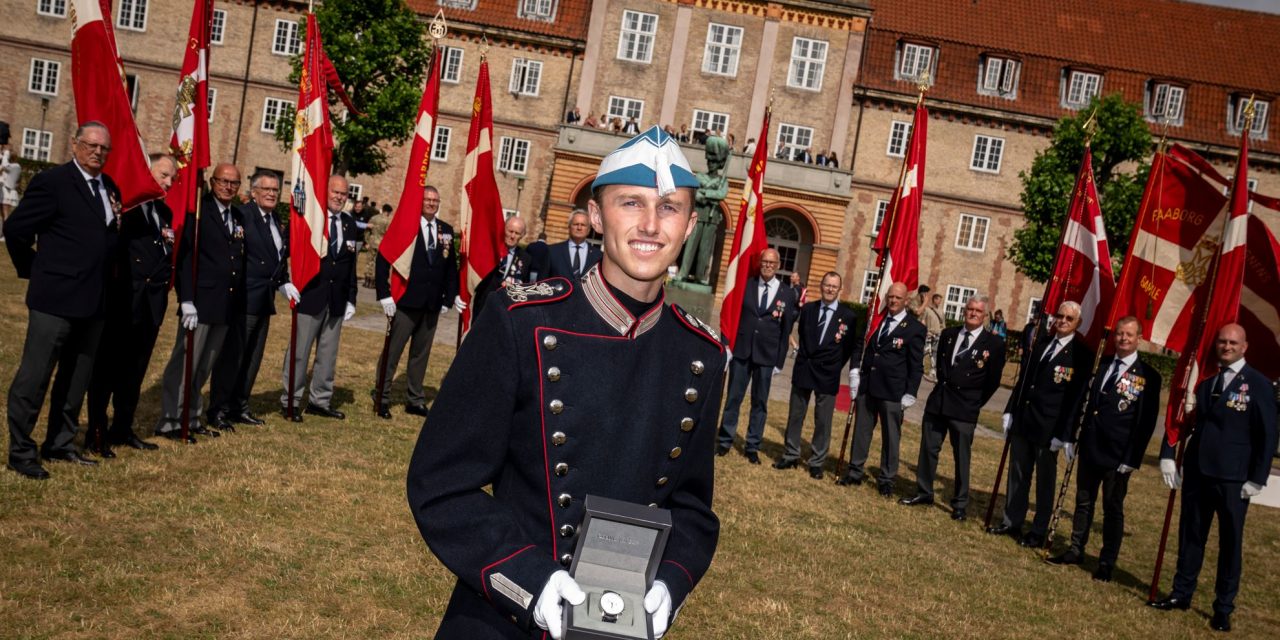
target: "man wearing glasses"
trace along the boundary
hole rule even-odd
[[[8,468],[30,479],[47,479],[50,475],[41,465],[32,435],[55,365],[57,373],[50,402],[51,409],[47,433],[39,454],[44,458],[91,466],[98,463],[81,455],[74,443],[78,418],[91,375],[93,360],[103,327],[105,267],[117,239],[120,191],[102,171],[112,143],[107,126],[92,120],[77,128],[72,149],[73,160],[35,176],[13,214],[5,221],[3,231],[17,276],[30,281],[26,297],[29,319],[20,364],[9,388],[7,410],[9,433]]]
[[[244,313],[244,222],[231,203],[241,183],[239,170],[232,164],[220,163],[214,168],[210,192],[201,200],[199,216],[188,212],[183,228],[174,274],[180,309],[180,324],[171,355],[163,375],[162,400],[162,415],[156,426],[156,435],[177,440],[181,439],[182,420],[187,420],[189,431],[186,441],[195,443],[194,434],[218,437],[220,433],[216,427],[234,430],[226,423],[214,423],[207,427],[199,422],[202,404],[200,393],[225,342],[230,324]],[[186,336],[193,333],[190,413],[181,417],[186,391],[185,383]]]

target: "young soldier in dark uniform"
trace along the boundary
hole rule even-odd
[[[118,243],[109,267],[104,334],[110,338],[99,342],[93,375],[88,394],[88,428],[85,444],[105,458],[115,458],[111,445],[125,445],[136,450],[153,450],[159,447],[136,437],[133,427],[142,384],[167,307],[172,273],[171,255],[173,242],[172,214],[162,198],[130,209],[121,216]],[[177,170],[175,159],[168,155],[156,154],[151,157],[151,175],[166,192],[171,186]],[[107,412],[109,403],[114,410],[109,430]]]
[[[1080,402],[1087,383],[1093,356],[1075,331],[1080,323],[1080,306],[1068,300],[1060,305],[1054,317],[1054,334],[1035,348],[1024,363],[1002,418],[1002,424],[1007,439],[1011,437],[1007,496],[1002,523],[989,529],[989,533],[1019,538],[1019,544],[1028,547],[1043,547],[1057,492],[1057,453],[1071,437],[1073,429],[1071,417]],[[1037,511],[1031,529],[1023,535],[1022,530],[1028,506],[1032,472],[1036,474],[1036,497]]]
[[[664,300],[662,283],[694,224],[693,194],[698,184],[677,144],[655,126],[608,156],[601,165],[589,205],[592,224],[603,237],[604,260],[576,283],[559,277],[529,285],[511,285],[492,298],[461,347],[422,430],[408,472],[408,500],[425,541],[458,581],[436,637],[448,639],[533,638],[562,637],[562,601],[580,605],[586,596],[567,572],[584,514],[583,499],[589,494],[670,509],[674,526],[643,607],[658,637],[708,568],[717,543],[719,523],[711,508],[716,415],[719,407],[724,352],[716,334],[701,321]]]
[[[1217,515],[1220,543],[1211,628],[1228,632],[1241,577],[1243,528],[1250,499],[1260,494],[1269,477],[1272,453],[1277,447],[1277,408],[1270,381],[1243,360],[1248,344],[1244,329],[1238,324],[1227,324],[1219,330],[1215,339],[1220,372],[1199,385],[1195,392],[1195,424],[1181,436],[1188,441],[1180,473],[1175,464],[1175,448],[1165,440],[1162,445],[1160,466],[1166,483],[1171,489],[1182,487],[1177,568],[1170,596],[1150,604],[1159,610],[1188,609],[1195,591],[1212,520]]]
[[[927,401],[922,422],[922,434],[917,471],[917,495],[899,501],[905,505],[926,505],[934,503],[934,480],[943,442],[949,434],[955,465],[955,492],[951,502],[953,520],[966,520],[969,491],[971,449],[976,423],[982,408],[999,387],[1005,362],[1005,345],[1001,338],[983,329],[989,302],[985,296],[974,296],[966,302],[963,326],[941,330],[934,369],[937,382]]]
[[[856,316],[853,311],[836,303],[841,287],[841,278],[836,272],[828,272],[821,280],[821,298],[802,307],[798,321],[799,344],[792,375],[792,383],[784,453],[773,465],[778,470],[797,466],[801,450],[801,431],[810,396],[816,392],[814,415],[815,425],[811,442],[812,452],[807,464],[811,478],[821,479],[830,439],[832,419],[842,371],[847,363],[859,359],[862,341],[856,326]]]
[[[1141,362],[1136,351],[1141,337],[1141,323],[1130,315],[1118,321],[1114,329],[1115,356],[1103,358],[1093,382],[1087,405],[1076,411],[1071,424],[1082,424],[1078,445],[1064,447],[1069,462],[1077,448],[1080,458],[1077,471],[1076,503],[1069,548],[1062,554],[1049,559],[1053,564],[1081,564],[1089,535],[1100,485],[1102,490],[1104,511],[1103,544],[1094,578],[1102,582],[1110,581],[1123,539],[1124,529],[1124,505],[1130,474],[1139,467],[1155,428],[1160,403],[1161,377],[1157,371]]]
[[[850,369],[850,396],[854,398],[856,415],[850,463],[846,475],[837,482],[842,486],[862,484],[874,427],[878,419],[882,432],[881,472],[877,480],[879,494],[891,497],[898,466],[901,425],[905,410],[914,404],[923,373],[923,352],[926,335],[926,327],[906,309],[908,290],[904,283],[892,283],[886,295],[887,312],[863,352],[859,367]],[[866,373],[866,386],[861,386],[862,371]]]

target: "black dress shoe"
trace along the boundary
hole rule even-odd
[[[35,462],[22,465],[16,465],[12,463],[6,464],[7,468],[29,479],[38,480],[47,480],[51,475],[41,466]]]
[[[798,465],[798,461],[793,459],[794,460],[779,459],[773,463],[772,467],[775,469],[782,470],[796,468]]]
[[[716,452],[717,457],[722,457],[728,454],[732,447],[718,446]]]
[[[1018,542],[1019,546],[1031,548],[1038,548],[1043,546],[1045,541],[1043,535],[1032,532],[1027,532]]]
[[[305,412],[307,413],[340,420],[345,418],[345,414],[339,411],[330,408],[308,403]]]
[[[282,408],[281,411],[282,416],[288,421],[298,423],[303,422],[303,415],[301,410],[296,407],[291,414],[288,408]]]
[[[821,480],[824,478],[824,474],[823,470],[819,467],[809,467],[809,473],[810,477],[817,480]]]
[[[1148,606],[1155,609],[1164,611],[1171,610],[1188,610],[1190,607],[1190,600],[1179,598],[1174,596],[1170,596],[1160,600],[1148,602]]]
[[[1210,624],[1211,628],[1217,631],[1226,632],[1231,631],[1230,614],[1219,612],[1215,612],[1212,617]]]
[[[244,411],[231,418],[231,421],[240,424],[259,426],[265,424],[264,421],[259,418],[249,411]]]
[[[131,430],[127,435],[111,439],[114,444],[125,446],[138,450],[158,450],[158,445],[146,442],[137,437]]]
[[[1076,550],[1072,548],[1058,555],[1048,558],[1047,562],[1051,564],[1060,565],[1078,565],[1082,563],[1082,555]]]
[[[235,428],[234,424],[225,418],[221,418],[210,426],[219,431],[225,431],[233,433],[235,432]]]
[[[1016,538],[1021,535],[1020,528],[1014,527],[1008,524],[1002,524],[987,528],[986,532],[989,534],[996,535],[1008,535]]]
[[[427,407],[423,405],[406,404],[405,409],[405,414],[415,415],[425,417],[428,415],[429,411]]]
[[[891,497],[893,492],[892,491],[892,486],[888,484],[879,484],[878,487],[878,493],[883,497]]]
[[[756,465],[760,465],[761,461],[757,452],[753,451],[748,452],[744,452],[744,456],[750,464]]]
[[[930,497],[921,495],[917,495],[909,498],[903,498],[899,500],[899,504],[908,506],[925,505],[934,505],[934,500]]]
[[[1112,574],[1114,569],[1113,565],[1104,562],[1099,564],[1099,565],[1092,575],[1093,580],[1101,582],[1110,582],[1112,579]]]
[[[965,509],[957,509],[952,512],[951,517],[952,520],[962,522],[967,520],[967,514]]]
[[[94,446],[89,447],[89,451],[105,459],[113,459],[117,457],[116,455],[108,444],[104,442],[101,447]]]
[[[189,433],[209,437],[216,438],[221,436],[221,432],[216,429],[203,425],[198,425],[190,429],[189,428]]]
[[[845,475],[839,479],[836,483],[839,486],[859,486],[863,483],[863,479]]]
[[[43,456],[47,460],[55,460],[85,466],[96,466],[100,463],[96,461],[85,457],[76,451],[72,450]]]
[[[170,431],[158,432],[155,435],[178,442],[184,442],[180,429],[175,429]],[[199,441],[189,432],[184,441],[188,444],[195,444]]]
[[[384,419],[389,419],[393,416],[386,406],[381,406],[376,412],[377,417]]]

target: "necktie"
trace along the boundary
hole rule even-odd
[[[575,277],[581,276],[581,259],[580,257],[581,245],[575,244],[573,248],[572,265],[572,270]]]
[[[94,177],[89,180],[94,198],[101,208],[102,206],[102,201],[99,178]],[[109,211],[104,208],[101,209],[104,213],[104,222],[109,225],[113,218],[113,217]]]
[[[1211,400],[1215,401],[1220,397],[1224,390],[1226,382],[1225,382],[1227,367],[1221,367],[1219,373],[1216,377],[1210,396]]]
[[[769,288],[767,284],[762,282],[761,285],[761,295],[759,303],[759,312],[762,313],[767,309],[768,301]]]
[[[510,249],[506,255],[503,260],[502,273],[504,279],[509,275],[509,271],[512,264],[513,260],[514,249]]]
[[[820,323],[819,342],[821,342],[826,332],[829,319],[830,309],[824,306],[821,309]]]
[[[1042,359],[1043,362],[1048,362],[1053,359],[1060,345],[1059,341],[1055,339],[1051,342]]]
[[[959,348],[954,354],[952,358],[952,364],[954,364],[958,357],[969,349],[971,342],[972,334],[967,331],[963,332],[964,336]]]
[[[879,340],[882,344],[884,341],[891,332],[894,321],[892,317],[886,317],[882,322]]]
[[[339,246],[338,227],[337,223],[338,219],[337,215],[330,214],[330,228],[329,232],[330,252],[331,257],[337,255]]]
[[[1122,366],[1122,362],[1119,358],[1114,361],[1108,376],[1104,381],[1101,390],[1103,394],[1109,394],[1114,388]]]

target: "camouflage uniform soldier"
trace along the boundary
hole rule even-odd
[[[380,242],[386,232],[390,222],[392,211],[391,205],[385,204],[380,212],[369,219],[368,227],[365,233],[365,247],[367,251],[363,273],[363,286],[370,289],[374,286],[374,277],[376,257],[378,253]]]

